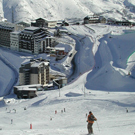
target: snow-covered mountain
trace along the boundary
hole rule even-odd
[[[67,75],[71,75],[70,80],[71,82],[65,87],[51,91],[43,91],[37,92],[38,97],[31,99],[17,99],[16,95],[13,92],[13,86],[19,83],[18,72],[19,74],[19,68],[23,62],[37,57],[50,58],[47,54],[42,54],[35,56],[31,54],[20,52],[16,52],[9,49],[3,48],[0,47],[0,121],[1,119],[0,128],[0,135],[78,135],[87,135],[87,125],[86,121],[88,112],[92,111],[98,120],[93,124],[94,134],[99,135],[135,135],[135,131],[134,127],[135,123],[135,74],[135,27],[121,26],[114,26],[102,24],[90,24],[86,25],[71,25],[63,28],[69,31],[72,35],[63,35],[59,41],[67,41],[63,44],[61,43],[57,46],[65,46],[72,54],[75,48],[76,52],[74,59],[74,63],[76,67],[74,72],[71,76],[72,70],[72,65],[69,55],[60,61],[55,61],[52,57],[51,62],[51,69],[58,69],[54,72],[60,72]],[[12,6],[14,10],[15,21],[29,21],[39,17],[44,17],[50,19],[80,18],[93,13],[100,13],[107,17],[114,17],[118,19],[126,18],[131,19],[135,19],[135,0],[0,0],[0,14],[1,18],[6,18],[11,22]],[[58,114],[54,114],[56,110]],[[65,44],[69,42],[71,44]]]
[[[14,14],[15,22],[22,21],[30,22],[30,21],[40,17],[50,19],[56,19],[75,18],[79,18],[83,19],[86,15],[90,15],[94,13],[99,14],[101,14],[108,18],[112,17],[121,20],[122,18],[131,19],[135,19],[135,1],[131,0],[50,0],[24,0],[0,0],[0,17],[5,18],[9,21],[12,21],[12,8],[14,12]]]

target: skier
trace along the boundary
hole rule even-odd
[[[126,107],[126,111],[128,114],[128,109]]]
[[[11,119],[11,124],[13,124],[13,119]]]
[[[93,134],[93,130],[92,126],[95,120],[96,122],[97,120],[91,111],[90,110],[88,117],[87,118],[88,126],[87,124],[88,134]]]

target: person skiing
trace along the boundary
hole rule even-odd
[[[93,134],[93,130],[92,126],[95,120],[96,122],[97,120],[91,111],[90,111],[88,116],[87,119],[88,125],[87,123],[88,134]]]

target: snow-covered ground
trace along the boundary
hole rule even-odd
[[[16,71],[18,72],[21,63],[33,57],[44,57],[51,58],[44,54],[35,56],[25,53],[18,53],[0,47],[0,58],[4,61],[0,61],[0,89],[1,93],[0,110],[0,135],[72,135],[83,135],[87,134],[87,121],[86,114],[91,110],[97,118],[97,122],[94,123],[93,127],[95,135],[134,135],[135,131],[134,124],[135,126],[135,94],[134,63],[135,59],[134,55],[135,47],[135,27],[113,26],[97,24],[93,24],[91,25],[69,26],[64,28],[73,34],[63,37],[64,38],[72,43],[67,48],[73,51],[73,44],[75,40],[76,42],[75,50],[76,49],[75,61],[76,69],[73,75],[70,77],[71,81],[68,85],[63,88],[51,91],[43,91],[38,93],[38,97],[31,99],[17,99],[15,95],[11,92],[11,94],[7,96],[1,96],[9,93],[8,92],[14,83],[18,84],[18,77],[16,81],[15,79],[17,76]],[[59,71],[66,75],[72,75],[72,66],[67,69],[64,66],[68,61],[68,56],[63,60],[58,63],[61,66],[54,67],[55,61],[51,59],[51,68],[54,70]],[[30,129],[30,124],[32,124],[32,129]],[[54,113],[57,109],[57,114]]]

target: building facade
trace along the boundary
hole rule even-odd
[[[45,60],[41,59],[34,59],[29,62],[21,65],[20,69],[19,70],[19,85],[24,85],[39,84],[45,85],[45,84],[49,83],[49,62]]]
[[[14,86],[14,94],[16,94],[19,99],[22,98],[26,98],[24,99],[29,98],[33,98],[37,96],[36,92],[37,94],[37,91],[40,91],[44,90],[42,85],[40,84],[35,84],[33,85],[26,85],[18,86]]]
[[[47,29],[36,27],[29,27],[25,28],[22,32],[21,30],[20,36],[19,47],[20,51],[23,51],[35,54],[43,53],[45,49],[48,45],[52,45],[54,41],[54,39],[47,30]]]
[[[103,24],[107,23],[107,19],[103,16],[100,16],[99,19],[100,23],[105,23]]]
[[[38,18],[37,20],[36,18],[36,21],[31,23],[31,26],[40,27],[53,28],[55,28],[57,25],[57,21],[47,20],[42,18]]]
[[[29,27],[30,27],[30,24],[22,21],[20,22],[19,22],[16,24],[22,25],[24,28]]]
[[[107,24],[112,25],[126,26],[130,26],[134,24],[133,23],[127,20],[123,20],[119,21],[112,18],[108,18],[107,20]]]
[[[20,32],[10,32],[10,49],[15,51],[19,51],[19,38]]]
[[[99,16],[95,15],[91,16],[86,16],[84,19],[84,24],[88,24],[97,23],[101,22],[99,20]]]
[[[20,31],[24,28],[23,27],[22,25],[17,25],[12,23],[6,22],[0,22],[0,46],[1,46],[5,47],[10,48],[10,32],[19,31]]]

